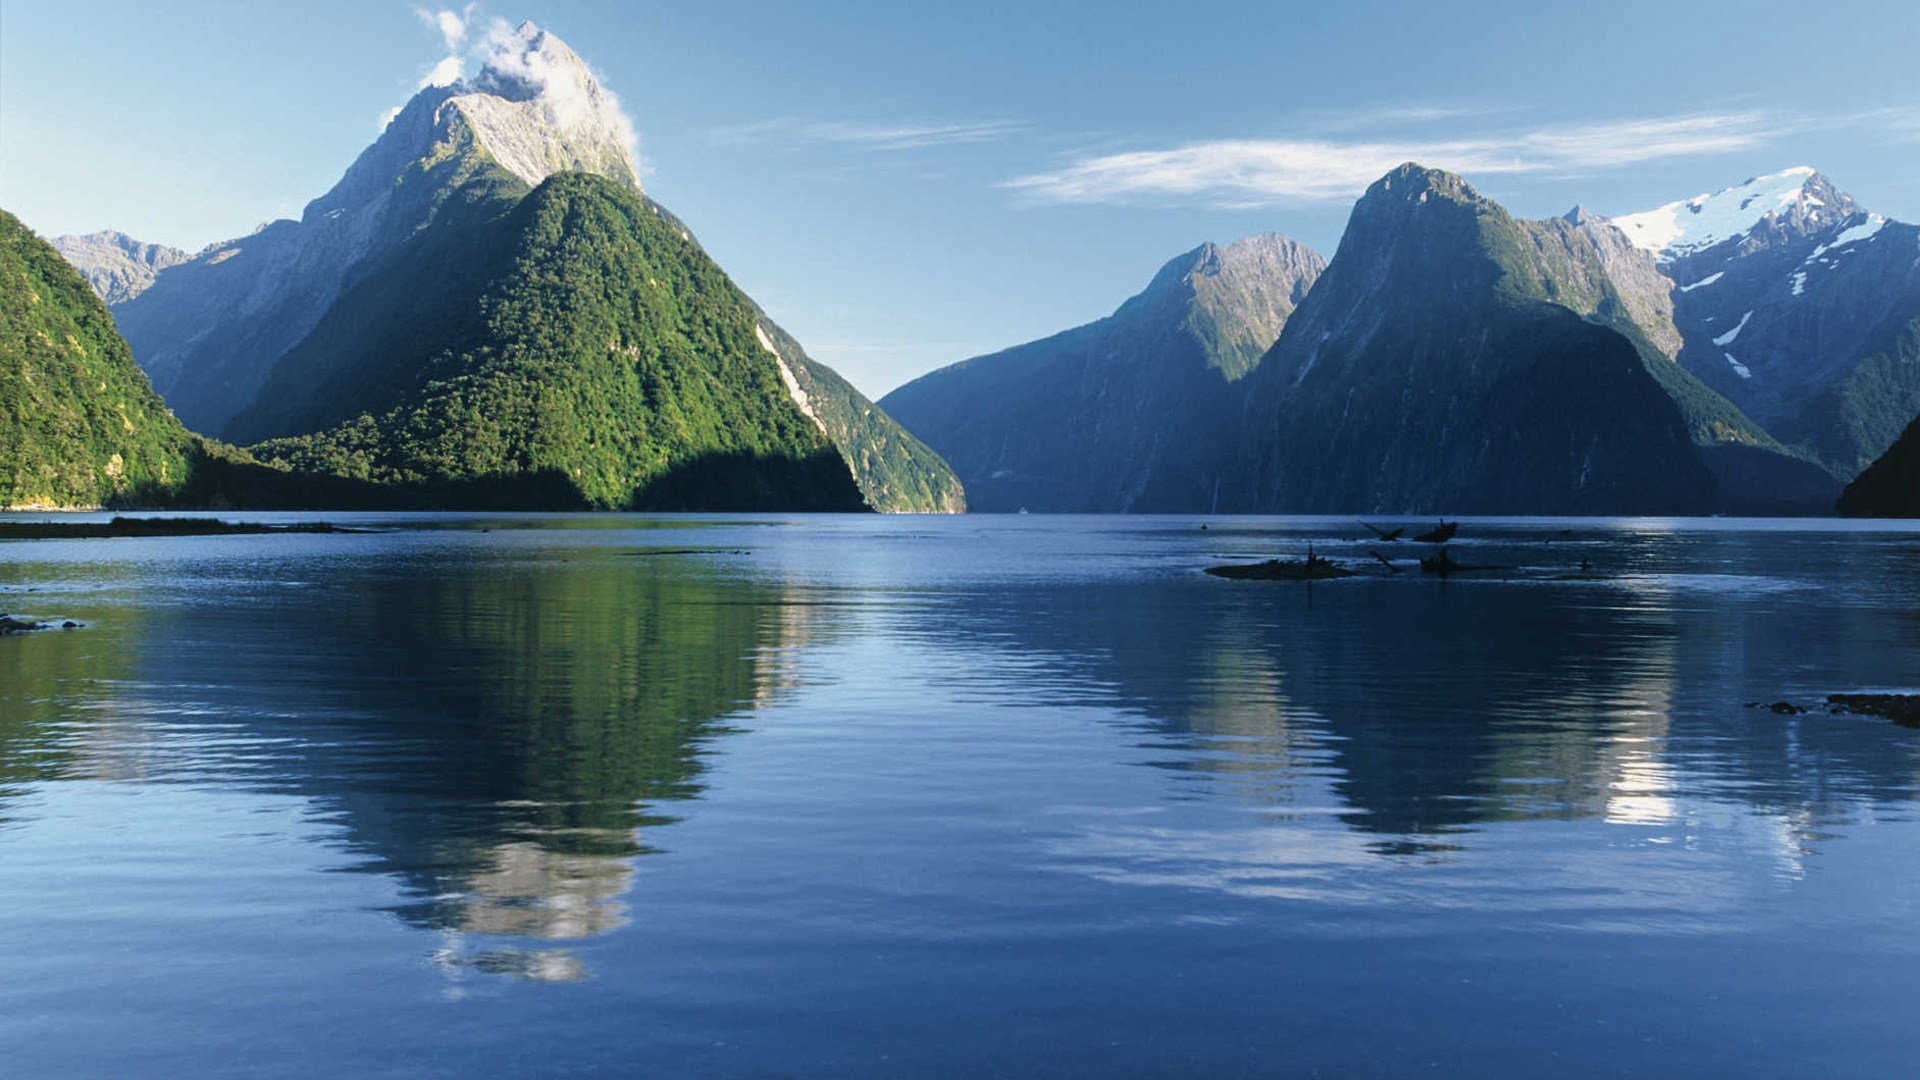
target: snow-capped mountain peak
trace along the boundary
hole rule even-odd
[[[310,203],[303,216],[307,221],[334,220],[341,211],[374,213],[393,189],[395,178],[420,161],[442,155],[435,148],[462,127],[495,162],[533,187],[560,170],[590,172],[641,189],[633,128],[615,96],[603,88],[588,66],[558,37],[527,21],[515,29],[500,23],[487,37],[478,74],[423,88],[390,119],[378,140],[365,150],[331,191]]]
[[[474,79],[454,85],[454,103],[473,126],[480,140],[503,166],[533,186],[560,170],[589,171],[639,187],[633,127],[614,96],[603,88],[586,64],[560,39],[529,21],[510,31],[501,23],[488,39],[488,55]]]
[[[1662,263],[1684,258],[1747,235],[1768,218],[1796,221],[1816,228],[1845,218],[1858,209],[1812,167],[1800,166],[1753,178],[1734,187],[1670,203],[1653,210],[1612,218],[1636,247],[1651,251]]]

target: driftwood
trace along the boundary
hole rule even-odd
[[[1219,577],[1238,580],[1263,580],[1308,581],[1355,576],[1358,572],[1338,565],[1327,559],[1315,555],[1310,545],[1306,559],[1286,561],[1275,559],[1255,564],[1233,564],[1206,568],[1206,573]]]
[[[1383,530],[1369,522],[1359,521],[1363,526],[1373,532],[1383,542],[1397,542],[1405,531],[1404,527],[1396,528],[1390,532]]]

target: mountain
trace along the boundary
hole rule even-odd
[[[1585,248],[1552,249],[1577,223],[1537,228],[1518,222],[1455,175],[1408,164],[1376,182],[1356,205],[1337,253],[1250,379],[1243,457],[1223,487],[1222,508],[1260,512],[1650,514],[1698,512],[1711,505],[1716,483],[1694,444],[1685,417],[1626,334],[1583,318],[1578,309],[1630,311],[1627,300],[1607,295],[1604,273],[1569,274],[1563,261],[1587,262]]]
[[[1742,514],[1818,514],[1828,512],[1840,485],[1811,459],[1811,455],[1784,445],[1731,402],[1677,362],[1685,343],[1675,319],[1673,284],[1650,253],[1637,247],[1617,224],[1578,208],[1566,215],[1541,221],[1514,220],[1529,241],[1510,250],[1509,272],[1515,285],[1531,296],[1569,308],[1591,322],[1616,330],[1633,342],[1647,370],[1680,409],[1690,435],[1716,482],[1713,512]]]
[[[914,380],[882,398],[880,406],[945,457],[960,477],[975,509],[1109,512],[1205,510],[1212,500],[1218,440],[1230,438],[1240,409],[1242,384],[1326,265],[1319,255],[1287,238],[1269,233],[1222,248],[1208,243],[1167,263],[1143,291],[1106,318],[1032,343],[959,363]]]
[[[787,389],[805,413],[817,423],[846,460],[869,506],[884,512],[959,513],[968,509],[967,492],[945,459],[826,365],[809,358],[800,344],[761,312],[758,327],[766,338],[761,342],[777,358]]]
[[[54,238],[50,243],[68,262],[77,268],[108,305],[125,302],[145,290],[163,269],[192,259],[189,253],[163,245],[143,243],[112,229],[83,235],[67,235]]]
[[[10,214],[0,211],[0,506],[77,506],[148,502],[169,498],[188,481],[196,441],[167,410],[133,360],[105,307],[92,288],[53,248]]]
[[[437,227],[387,261],[335,303],[312,334],[278,363],[257,403],[234,420],[236,430],[304,432],[262,443],[253,452],[270,462],[395,485],[464,485],[477,494],[509,493],[514,506],[634,509],[861,509],[866,505],[844,458],[790,394],[755,309],[685,232],[630,186],[586,173],[560,172],[525,196],[478,203],[463,222]]]
[[[1879,517],[1920,518],[1920,418],[1915,418],[1889,450],[1848,485],[1837,504],[1842,515],[1853,517]]]
[[[63,255],[5,211],[0,211],[0,507],[55,507],[296,509],[320,505],[391,510],[407,505],[399,496],[347,478],[313,475],[261,465],[244,452],[191,434],[168,410],[137,365],[100,297]]]
[[[888,510],[955,510],[965,499],[944,463],[785,335],[712,265],[684,225],[641,192],[626,118],[577,55],[555,36],[527,22],[490,56],[473,79],[422,90],[301,220],[276,222],[161,273],[150,289],[115,309],[137,356],[183,419],[241,442],[272,441],[262,452],[283,462],[401,486],[431,503],[705,507],[694,481],[714,481],[713,506],[845,509],[848,470],[870,506]],[[557,204],[589,215],[578,221],[550,217]],[[635,294],[587,295],[583,281]],[[609,360],[610,341],[627,352],[624,372]],[[579,280],[544,278],[559,266]],[[544,201],[515,216],[537,190]]]
[[[1662,272],[1673,281],[1674,323],[1684,339],[1678,360],[1782,442],[1803,448],[1840,479],[1851,478],[1886,449],[1920,408],[1920,229],[1873,214],[1812,168],[1797,167],[1747,181],[1735,187],[1612,220],[1636,245],[1654,256]]]
[[[245,238],[212,245],[190,260],[161,272],[149,288],[115,308],[115,316],[141,364],[184,423],[199,431],[221,435],[232,417],[253,400],[276,359],[312,331],[333,302],[380,260],[447,211],[443,195],[489,166],[528,188],[560,169],[598,172],[637,189],[637,171],[622,137],[625,121],[576,55],[556,38],[527,23],[471,82],[425,89],[410,101],[329,192],[308,204],[299,220],[272,221]]]

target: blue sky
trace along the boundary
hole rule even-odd
[[[1920,3],[1623,2],[1587,10],[1535,3],[1208,3],[1046,2],[925,5],[894,2],[620,4],[486,1],[471,17],[536,20],[572,45],[620,97],[638,130],[647,190],[689,222],[722,265],[812,352],[874,396],[929,369],[1101,317],[1146,283],[1161,262],[1202,242],[1279,230],[1331,255],[1354,197],[1371,178],[1404,158],[1455,170],[1522,216],[1546,216],[1581,202],[1602,214],[1637,211],[1797,164],[1816,165],[1872,209],[1920,221]],[[109,227],[190,250],[298,211],[333,182],[445,52],[423,5],[375,0],[293,5],[175,0],[167,4],[9,3],[0,8],[0,205],[46,236]]]

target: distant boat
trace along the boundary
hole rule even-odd
[[[1442,519],[1436,528],[1413,538],[1416,542],[1442,544],[1452,539],[1456,535],[1458,527],[1457,522],[1448,522]]]

